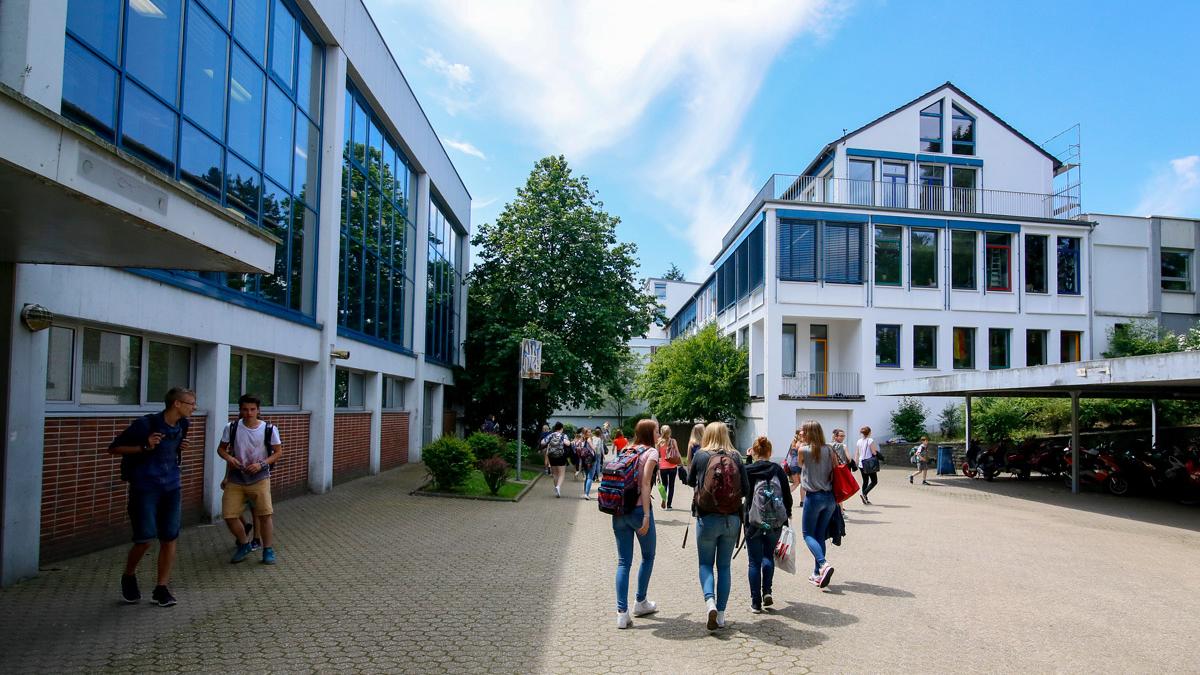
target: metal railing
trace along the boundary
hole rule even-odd
[[[856,372],[812,371],[814,372],[797,372],[793,375],[785,375],[782,379],[782,389],[781,396],[790,398],[863,397],[860,386],[860,374]]]
[[[760,191],[755,201],[762,199],[808,203],[834,204],[905,209],[964,215],[975,214],[1027,217],[1069,219],[1079,215],[1080,206],[1077,199],[1069,193],[1046,194],[922,184],[774,174]]]

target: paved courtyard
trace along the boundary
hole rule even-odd
[[[221,671],[570,672],[1196,672],[1195,620],[1200,592],[1200,510],[1094,494],[1075,497],[1050,484],[937,479],[932,487],[909,486],[900,469],[886,469],[871,508],[852,500],[845,545],[829,554],[838,571],[828,592],[819,592],[800,577],[777,575],[774,613],[749,614],[744,553],[735,560],[728,629],[710,635],[703,629],[693,541],[681,549],[688,511],[658,512],[659,547],[651,591],[661,610],[619,633],[614,624],[612,578],[615,556],[608,519],[589,501],[555,498],[545,479],[519,504],[410,497],[424,473],[416,466],[340,486],[329,495],[288,500],[277,508],[279,566],[228,565],[232,541],[222,526],[185,529],[173,590],[181,602],[173,608],[117,604],[122,547],[66,561],[37,578],[0,592],[0,671],[7,673],[106,671],[140,672]],[[144,563],[141,578],[148,598],[152,569]],[[568,476],[566,494],[579,492]]]

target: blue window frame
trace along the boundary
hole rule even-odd
[[[232,300],[231,290],[267,304],[311,316],[315,275],[313,250],[316,244],[321,96],[324,67],[322,48],[313,31],[290,0],[68,0],[62,114],[225,207],[231,207],[284,240],[277,250],[274,275],[232,275],[175,271],[157,272],[187,288]],[[269,49],[272,56],[270,75],[265,64]],[[267,25],[280,26],[268,36]]]
[[[863,279],[863,225],[838,222],[810,221],[786,219],[780,219],[778,238],[778,279],[786,281],[823,281],[831,283],[861,284]]]
[[[457,364],[457,342],[459,315],[459,300],[462,278],[462,267],[459,257],[461,252],[463,237],[436,200],[431,198],[429,206],[429,223],[427,273],[427,316],[425,353],[427,358],[448,365]]]
[[[882,165],[882,205],[888,207],[907,208],[907,202],[908,164],[885,162]]]
[[[975,118],[956,104],[952,104],[952,153],[958,155],[975,155],[975,145],[976,141],[975,130]]]
[[[343,174],[338,299],[338,325],[352,335],[407,350],[412,348],[415,253],[413,245],[416,239],[414,199],[411,193],[413,170],[396,143],[380,131],[380,125],[364,98],[349,84],[345,95],[346,123],[342,170]]]
[[[921,110],[919,119],[920,129],[920,142],[921,152],[943,153],[943,100],[938,100]]]

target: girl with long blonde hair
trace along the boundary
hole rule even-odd
[[[661,428],[657,448],[659,455],[659,477],[666,494],[662,500],[660,507],[666,510],[672,510],[673,499],[676,480],[682,460],[676,440],[672,436],[672,432],[670,426],[664,424]]]
[[[814,572],[809,581],[822,588],[827,587],[835,569],[826,561],[826,545],[827,533],[837,505],[833,492],[832,475],[836,460],[832,448],[825,443],[825,436],[820,423],[815,420],[808,420],[801,427],[804,442],[799,449],[801,472],[800,486],[804,491],[802,514],[802,531],[805,542],[814,558]]]

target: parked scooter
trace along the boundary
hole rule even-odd
[[[1082,448],[1080,452],[1079,481],[1081,486],[1090,486],[1102,487],[1115,495],[1123,495],[1128,493],[1130,487],[1129,482],[1122,472],[1119,465],[1106,448]],[[1071,470],[1072,460],[1069,445],[1064,451],[1064,457],[1067,468],[1065,479],[1066,486],[1070,487],[1072,480]]]

